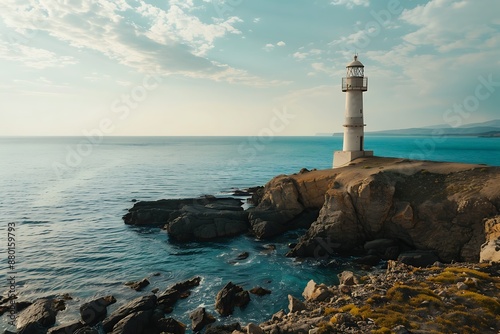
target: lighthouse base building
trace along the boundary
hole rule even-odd
[[[364,76],[364,65],[357,60],[356,54],[353,61],[346,66],[347,70],[347,75],[342,80],[342,91],[346,93],[346,102],[344,120],[344,125],[343,150],[334,152],[333,168],[347,166],[352,160],[363,157],[373,156],[373,151],[364,151],[364,126],[365,128],[363,113],[363,92],[367,91],[367,86],[368,78]]]

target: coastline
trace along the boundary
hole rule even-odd
[[[311,171],[304,170],[300,173],[290,176],[280,176],[274,179],[267,185],[263,195],[259,200],[257,207],[262,204],[261,211],[253,211],[254,222],[260,219],[259,223],[264,221],[273,223],[270,224],[287,224],[297,216],[301,216],[302,222],[299,226],[304,226],[303,223],[308,222],[311,224],[315,221],[313,209],[327,211],[322,209],[327,201],[325,194],[334,198],[339,191],[334,190],[339,188],[335,183],[341,184],[342,178],[352,180],[354,176],[360,177],[364,180],[380,173],[380,166],[378,166],[376,160],[368,160],[366,165],[364,161],[360,161],[359,164],[351,166],[351,170],[353,170],[355,174],[349,173],[337,179],[337,175],[338,171]],[[431,180],[435,185],[435,181],[444,182],[440,177],[455,173],[459,173],[460,177],[465,177],[462,173],[472,170],[474,177],[485,175],[489,175],[489,171],[484,171],[481,169],[488,169],[493,167],[486,167],[482,165],[471,165],[443,163],[439,164],[439,169],[436,165],[433,169],[429,166],[437,163],[423,162],[412,162],[401,159],[393,159],[392,163],[397,164],[394,168],[400,171],[404,175],[412,176],[415,175]],[[474,277],[464,276],[459,276],[453,280],[455,285],[460,282],[464,283],[467,278],[475,278],[480,274],[474,273]],[[357,318],[356,311],[351,312],[351,310],[343,309],[335,314],[348,313]],[[457,189],[463,192],[477,191],[473,187],[465,189]],[[305,318],[311,318],[314,314],[305,312],[301,315]],[[480,178],[475,181],[481,184],[484,193],[484,179]],[[377,328],[372,326],[370,330],[387,330],[376,324]],[[322,315],[322,322],[324,322],[327,316],[334,314],[333,310],[330,313]],[[306,208],[310,210],[311,215],[302,215]],[[389,173],[394,173],[394,169],[389,168],[384,164],[384,169],[389,170]],[[194,204],[199,205],[206,205],[195,199]],[[273,212],[269,210],[272,206],[280,210]],[[464,269],[474,265],[472,264],[464,264]],[[278,217],[285,217],[286,219],[282,222],[275,219],[283,219]],[[401,168],[405,164],[409,164],[410,168]],[[286,321],[292,319],[294,315],[286,317]],[[338,309],[340,309],[334,304],[326,304]],[[411,280],[407,281],[403,281],[403,283],[412,284]],[[319,323],[313,325],[320,329]],[[362,314],[359,321],[364,321]],[[413,272],[413,269],[408,269],[407,272]],[[496,284],[496,280],[488,283]],[[295,206],[298,202],[302,207]],[[219,207],[214,208],[219,210],[224,208]],[[345,295],[349,295],[349,293],[340,292]],[[450,286],[443,286],[445,288],[450,289]],[[368,284],[376,284],[370,281]],[[308,197],[303,195],[308,193]],[[194,212],[190,211],[188,213],[192,214]],[[182,217],[178,215],[176,218]],[[268,332],[272,332],[271,328]],[[263,220],[264,217],[268,220]],[[373,274],[376,275],[383,275],[381,274]],[[276,220],[269,220],[272,218]],[[332,244],[336,243],[334,240]],[[297,184],[300,186],[297,188]],[[297,189],[303,189],[298,191]],[[295,199],[295,201],[289,199]],[[366,317],[371,319],[372,317]],[[463,282],[461,280],[463,277]]]

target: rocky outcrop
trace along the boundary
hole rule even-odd
[[[364,243],[377,239],[392,239],[396,247],[390,250],[385,258],[396,258],[400,249],[414,249],[432,251],[444,262],[455,260],[475,262],[480,260],[481,246],[487,241],[484,252],[493,250],[498,239],[493,236],[495,228],[485,229],[485,225],[492,226],[491,219],[500,215],[500,168],[486,166],[373,157],[355,160],[350,166],[330,170],[316,171],[287,176],[279,176],[267,183],[261,202],[249,215],[252,228],[263,237],[280,233],[299,220],[306,211],[320,209],[319,216],[312,223],[306,234],[290,252],[288,256],[321,258],[339,252],[362,251]],[[488,259],[495,258],[488,254]]]
[[[43,298],[45,299],[38,299],[20,313],[17,320],[17,327],[20,332],[24,331],[27,333],[31,331],[35,334],[41,328],[48,328],[55,324],[57,312],[65,308],[64,301],[60,300]],[[30,331],[27,329],[30,328]]]
[[[157,304],[162,307],[165,312],[169,313],[174,304],[180,299],[187,298],[190,294],[190,290],[195,287],[199,285],[201,281],[201,277],[195,277],[185,281],[177,283],[172,286],[168,288],[162,293],[158,296],[157,300]]]
[[[324,202],[324,194],[331,185],[332,177],[329,173],[318,171],[311,172],[307,171],[290,176],[284,175],[277,176],[264,187],[264,192],[258,205],[249,211],[249,219],[253,230],[257,237],[262,238],[269,238],[280,234],[288,230],[302,227],[307,228],[315,221]]]
[[[108,318],[104,320],[103,325],[105,332],[114,332],[116,327],[120,322],[120,328],[124,327],[126,322],[131,321],[135,323],[140,321],[148,315],[152,315],[152,311],[156,306],[157,297],[154,295],[149,295],[145,296],[139,297],[124,305],[119,308],[111,314]],[[139,313],[142,311],[148,311],[148,313]],[[123,320],[127,318],[127,321]]]
[[[80,308],[80,313],[82,321],[85,325],[93,326],[105,319],[107,315],[107,306],[108,306],[116,302],[116,299],[112,296],[105,296],[107,297],[102,297],[83,304]]]
[[[197,309],[190,313],[189,317],[192,321],[192,330],[195,332],[201,331],[204,327],[216,321],[216,320],[210,313],[206,312],[205,308],[203,307],[198,307]]]
[[[237,235],[244,233],[249,230],[248,213],[242,209],[242,200],[231,198],[217,198],[213,196],[204,196],[204,197],[189,199],[168,199],[156,201],[137,202],[123,218],[126,224],[133,225],[143,225],[164,226],[172,238],[179,241],[206,240]]]
[[[228,316],[232,314],[236,306],[242,308],[246,306],[250,301],[249,292],[244,290],[243,288],[230,282],[229,281],[218,293],[216,297],[215,304],[215,308],[218,313],[223,316]]]

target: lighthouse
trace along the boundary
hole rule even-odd
[[[367,91],[368,85],[368,78],[364,76],[364,65],[358,59],[356,54],[353,61],[346,66],[347,72],[346,77],[342,78],[342,91],[346,93],[346,99],[344,121],[343,151],[334,151],[333,168],[341,167],[347,165],[353,160],[362,157],[373,156],[373,151],[364,151],[364,128],[366,124],[364,124],[363,93]]]

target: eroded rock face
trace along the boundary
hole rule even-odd
[[[448,262],[453,260],[475,262],[479,261],[481,252],[486,262],[496,258],[499,246],[496,223],[488,220],[500,215],[500,168],[484,166],[382,158],[357,159],[355,165],[326,171],[315,171],[304,174],[277,177],[268,183],[260,205],[249,216],[254,229],[264,222],[286,229],[287,225],[308,209],[321,206],[320,214],[296,246],[289,252],[289,256],[322,258],[338,251],[350,251],[361,248],[368,241],[379,239],[389,239],[408,248],[433,251],[442,261]],[[398,250],[396,246],[389,254],[378,254],[383,258],[396,258]]]

